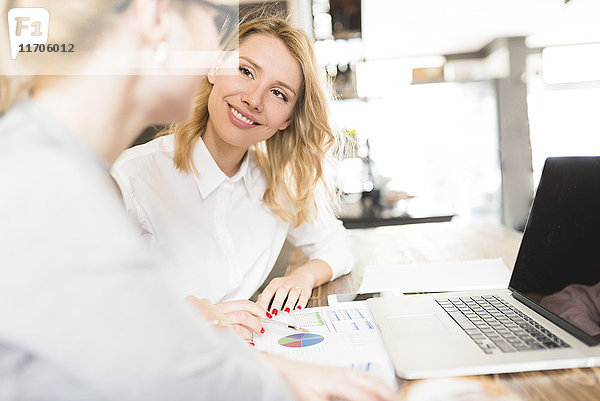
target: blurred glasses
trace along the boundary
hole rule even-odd
[[[228,38],[236,27],[239,16],[239,11],[238,7],[234,6],[220,4],[205,0],[190,0],[192,1],[207,6],[215,11],[215,15],[214,19],[215,27],[219,35],[220,44],[223,45],[224,41]]]
[[[214,21],[215,27],[218,33],[220,45],[223,45],[225,41],[232,33],[237,26],[237,22],[239,17],[239,8],[235,6],[221,4],[206,0],[180,0],[183,1],[188,1],[203,5],[215,11]],[[114,0],[114,9],[118,12],[122,12],[131,4],[132,0]]]

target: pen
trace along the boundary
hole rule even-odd
[[[309,330],[293,325],[286,323],[274,320],[264,319],[260,320],[264,323],[270,323],[285,327],[301,332],[305,332],[305,333],[309,332]]]

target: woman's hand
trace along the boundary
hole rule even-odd
[[[280,310],[289,314],[294,310],[299,310],[306,307],[307,302],[310,298],[313,288],[330,280],[333,274],[330,266],[323,260],[316,259],[296,268],[290,273],[285,276],[276,278],[272,280],[258,297],[257,303],[268,310],[271,303],[271,313],[276,316]]]
[[[231,325],[232,329],[246,341],[252,342],[253,338],[253,333],[259,334],[264,334],[265,330],[260,318],[270,318],[271,315],[263,307],[256,303],[245,300],[238,300],[219,303],[214,305],[217,310],[223,314]]]
[[[257,298],[257,303],[266,310],[271,303],[271,314],[276,316],[281,311],[289,313],[293,310],[299,310],[305,307],[309,299],[315,284],[315,277],[309,272],[295,271],[285,276],[274,278]]]
[[[218,328],[228,328],[234,331],[241,337],[253,345],[253,334],[263,334],[265,330],[260,319],[265,317],[270,318],[271,315],[263,308],[259,305],[253,302],[244,300],[224,302],[212,305],[207,299],[199,299],[193,296],[189,296],[185,299],[192,303],[197,310],[212,324]]]
[[[292,361],[276,355],[265,354],[266,358],[273,364],[300,401],[325,401],[335,399],[350,401],[391,401],[395,399],[393,391],[380,379],[370,374],[355,372],[342,368],[308,364]]]

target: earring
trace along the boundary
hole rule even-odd
[[[167,42],[165,41],[161,41],[154,52],[153,57],[154,61],[159,65],[163,65],[166,63],[168,56],[169,50],[169,46]]]

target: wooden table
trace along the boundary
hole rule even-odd
[[[350,274],[315,289],[308,306],[327,306],[327,295],[335,293],[354,293],[358,290],[366,265],[377,263],[409,263],[469,260],[501,257],[508,268],[513,268],[522,234],[506,228],[491,226],[469,226],[453,222],[449,222],[349,230],[355,244],[357,260],[355,268]],[[453,379],[455,383],[464,383],[469,386],[475,383],[481,387],[481,398],[472,396],[478,394],[476,390],[470,389],[443,399],[521,400],[600,401],[600,368],[587,368],[477,376],[461,379]],[[418,386],[449,386],[436,379],[409,381],[399,379],[400,399],[412,401],[411,395],[416,391]],[[288,269],[292,269],[305,261],[306,257],[297,249],[292,255]]]

